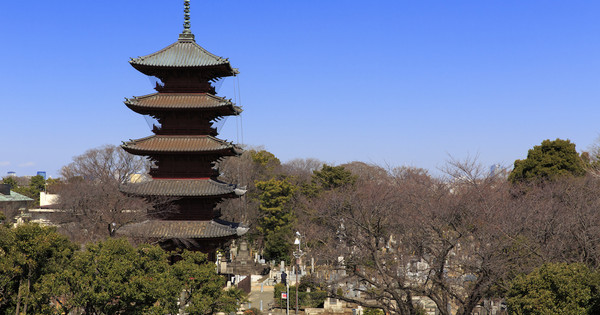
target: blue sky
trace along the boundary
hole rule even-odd
[[[245,108],[242,119],[229,118],[220,137],[239,142],[249,145],[262,146],[283,160],[313,157],[336,165],[355,160],[390,166],[418,166],[435,172],[452,156],[457,159],[478,156],[480,163],[511,165],[544,139],[571,139],[581,152],[595,142],[600,133],[600,21],[600,2],[592,1],[280,1],[191,1],[191,24],[198,43],[216,55],[229,58],[233,66],[239,68],[240,98],[234,97]],[[39,169],[56,176],[58,170],[87,149],[151,135],[146,121],[123,105],[123,98],[153,93],[149,79],[128,65],[129,58],[153,53],[175,41],[183,26],[182,1],[133,0],[123,1],[11,1],[3,3],[0,13],[0,73],[2,144],[0,148],[0,177],[13,170],[19,175],[34,175]],[[227,79],[218,94],[234,99],[233,79]]]

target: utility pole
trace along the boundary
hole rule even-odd
[[[298,274],[300,270],[300,259],[304,254],[304,253],[301,249],[301,240],[302,236],[297,230],[296,235],[296,237],[294,243],[298,245],[298,250],[293,252],[293,255],[296,259],[296,271],[295,269],[296,275],[296,305],[295,314],[297,315],[299,306],[298,303],[298,295],[299,283]]]

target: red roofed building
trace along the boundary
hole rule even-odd
[[[243,111],[229,100],[216,96],[212,83],[220,78],[234,76],[238,73],[226,59],[213,55],[197,44],[190,30],[189,17],[189,1],[185,1],[185,18],[184,29],[176,42],[157,52],[131,60],[130,64],[137,70],[149,76],[153,76],[162,81],[155,86],[157,93],[126,99],[125,104],[136,113],[152,116],[160,124],[152,129],[154,135],[126,142],[121,147],[129,153],[148,157],[154,164],[149,173],[152,179],[146,182],[125,184],[120,188],[124,193],[150,198],[159,196],[173,198],[178,210],[137,223],[124,226],[116,232],[120,235],[157,240],[167,249],[186,248],[206,252],[214,259],[214,250],[223,243],[243,234],[248,230],[235,223],[219,220],[215,207],[221,200],[244,193],[234,185],[217,180],[219,173],[214,167],[215,163],[225,156],[237,156],[243,151],[232,143],[216,138],[218,132],[212,124],[225,116],[238,115]]]

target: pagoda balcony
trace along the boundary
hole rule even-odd
[[[157,135],[206,135],[215,137],[219,134],[216,129],[209,126],[189,126],[191,127],[178,125],[171,126],[167,125],[164,125],[160,128],[153,129],[153,133]]]
[[[198,171],[187,170],[175,171],[165,171],[156,169],[156,171],[152,170],[150,172],[150,176],[155,179],[186,179],[209,178],[217,178],[219,174],[218,171],[212,170],[207,171],[203,169]]]
[[[212,168],[204,167],[194,167],[193,169],[187,168],[189,169],[169,170],[165,170],[158,168],[150,168],[149,174],[152,178],[157,179],[187,179],[210,178],[217,178],[220,173]]]

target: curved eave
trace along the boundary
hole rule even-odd
[[[209,136],[178,136],[155,135],[125,142],[120,146],[126,151],[135,155],[150,155],[173,154],[186,154],[209,155],[236,156],[242,154],[243,150],[239,147],[231,143]]]
[[[150,196],[173,197],[177,198],[186,197],[214,197],[227,198],[236,196],[236,185],[224,183],[219,181],[207,178],[205,179],[155,179],[149,181],[140,183],[130,183],[121,185],[119,189],[125,194],[139,196]]]
[[[168,46],[154,53],[136,58],[131,58],[130,62],[132,65],[153,66],[183,67],[198,66],[214,66],[228,64],[229,65],[228,59],[220,57],[211,53],[199,45],[192,39],[180,39]]]
[[[215,117],[228,116],[236,116],[241,114],[243,110],[241,107],[233,105],[226,107],[202,108],[179,108],[157,107],[149,107],[141,106],[125,103],[128,108],[137,113],[143,115],[154,115],[159,113],[168,112],[208,112],[213,113]]]
[[[179,72],[183,71],[202,72],[207,74],[211,77],[223,77],[236,75],[238,73],[237,69],[232,68],[227,58],[219,57],[209,52],[199,45],[193,40],[180,38],[178,41],[154,53],[144,56],[136,58],[131,58],[130,63],[137,70],[147,75],[163,74],[167,72],[175,71]]]
[[[153,238],[166,240],[167,239],[205,239],[228,238],[234,238],[245,234],[249,229],[239,224],[220,220],[200,221],[188,221],[148,220],[145,221],[126,225],[116,231],[117,235],[132,237]]]
[[[163,150],[153,150],[155,151],[136,149],[130,148],[123,145],[120,146],[127,152],[134,155],[143,156],[171,155],[172,154],[184,154],[207,155],[232,156],[239,156],[244,152],[241,150],[232,149],[226,150],[203,151],[201,150],[195,151],[173,150],[169,151]]]
[[[150,150],[136,149],[121,145],[121,148],[129,153],[134,154],[132,155],[150,156],[168,154],[186,154],[209,155],[232,156],[238,156],[244,153],[242,149],[235,148],[219,150],[214,150],[210,151],[206,150],[187,151],[181,150]]]
[[[182,66],[178,67],[174,66],[152,66],[136,64],[131,63],[135,69],[144,74],[150,76],[155,76],[161,78],[166,74],[171,73],[193,73],[202,77],[209,79],[233,76],[237,75],[239,72],[228,64],[224,65],[208,66]]]
[[[171,111],[188,112],[193,111],[214,113],[215,116],[222,116],[239,115],[243,111],[241,107],[235,105],[229,100],[209,94],[199,93],[200,94],[182,93],[155,93],[138,97],[128,98],[124,101],[125,105],[132,110],[137,113],[145,115],[161,112],[173,112]]]

